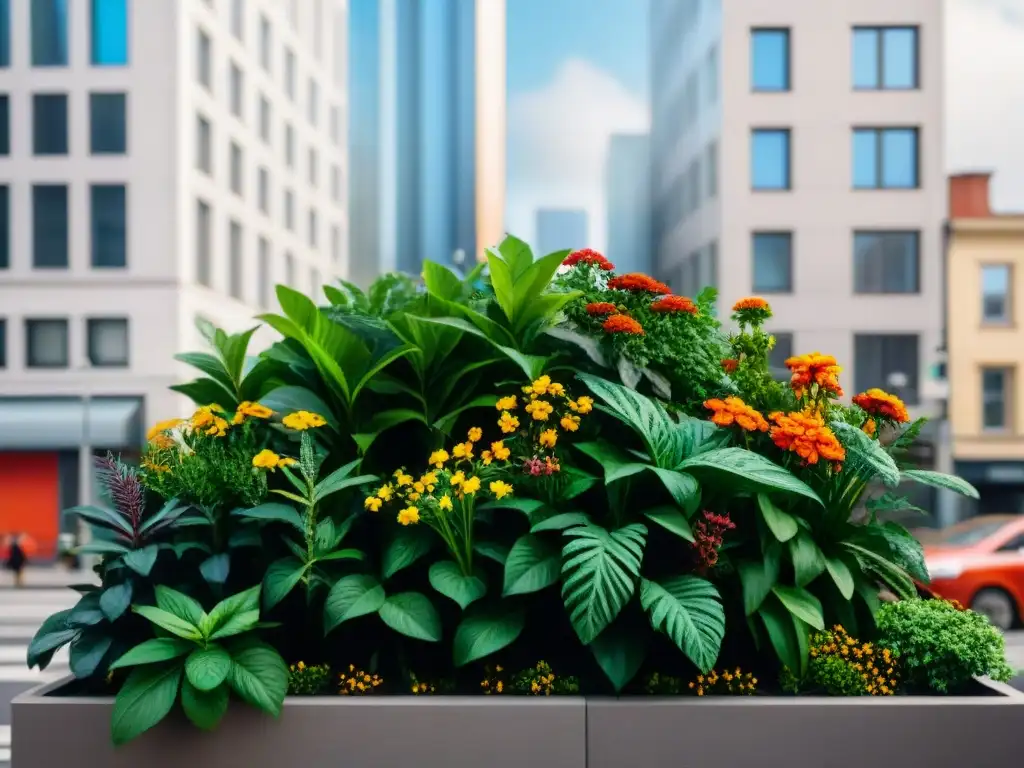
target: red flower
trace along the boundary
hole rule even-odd
[[[716,565],[719,558],[718,549],[722,546],[725,532],[736,527],[727,514],[720,515],[704,510],[703,520],[696,524],[694,534],[695,540],[692,546],[696,551],[699,569],[703,572]]]
[[[691,299],[681,296],[669,295],[654,301],[650,306],[651,311],[658,313],[670,313],[683,312],[695,315],[698,313],[698,309]]]
[[[587,304],[585,308],[588,315],[595,316],[599,316],[611,314],[615,314],[618,310],[614,304],[607,302],[597,302]]]
[[[739,361],[736,359],[729,358],[721,360],[721,364],[724,371],[729,374],[733,373],[737,370]]]
[[[619,333],[634,335],[644,335],[644,330],[640,323],[628,315],[620,314],[609,316],[604,322],[602,326],[605,332],[610,334]]]
[[[571,267],[580,264],[591,264],[605,271],[613,271],[614,265],[610,262],[600,253],[592,249],[588,248],[574,251],[561,263],[565,266]]]
[[[852,397],[852,402],[860,407],[866,412],[873,415],[887,418],[899,423],[907,423],[910,418],[904,402],[896,396],[877,388],[873,388]]]
[[[608,287],[612,289],[629,291],[634,292],[648,292],[656,294],[667,295],[671,294],[671,289],[666,285],[645,274],[639,273],[631,273],[624,275],[618,276],[609,280]]]

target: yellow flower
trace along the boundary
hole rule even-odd
[[[407,495],[407,500],[410,502],[414,502],[418,501],[421,497],[421,493],[417,492],[412,492]]]
[[[451,511],[453,508],[453,504],[451,499],[448,494],[444,494],[438,501],[440,509],[447,511]]]
[[[442,448],[431,453],[429,458],[428,463],[439,469],[442,467],[444,463],[450,458],[448,452]]]
[[[492,462],[494,457],[492,451],[488,450],[484,450],[481,454],[481,460],[485,466],[489,466]]]
[[[368,496],[364,501],[364,508],[371,512],[377,512],[381,509],[383,502],[381,499],[375,496]]]
[[[298,463],[294,458],[288,457],[281,457],[278,462],[278,466],[281,467],[293,466]]]
[[[593,409],[593,399],[588,396],[581,396],[575,401],[570,401],[570,407],[576,412],[582,414],[590,413]]]
[[[285,416],[282,421],[285,427],[298,431],[303,431],[312,428],[316,428],[326,424],[326,420],[320,415],[306,411],[300,410]]]
[[[389,484],[379,488],[376,494],[378,498],[379,498],[385,502],[391,501],[394,492],[392,486]]]
[[[491,450],[495,459],[501,461],[507,460],[510,456],[511,450],[505,446],[503,441],[496,441],[491,444]]]
[[[501,499],[506,496],[511,495],[513,491],[513,487],[509,484],[502,481],[492,481],[489,485],[489,489],[496,499]]]
[[[280,457],[275,453],[268,449],[264,449],[252,458],[252,466],[259,468],[268,469],[272,471],[279,465]]]
[[[179,418],[175,418],[158,422],[148,431],[146,437],[148,441],[152,441],[158,436],[178,426],[183,423],[183,420]]]
[[[469,442],[474,443],[479,441],[482,437],[482,429],[478,427],[471,427],[468,432],[468,438]]]
[[[537,400],[528,404],[525,408],[526,412],[531,414],[532,418],[537,421],[546,421],[553,410],[553,406],[548,402],[544,400]]]
[[[413,488],[416,493],[420,494],[425,493],[426,489],[425,485],[421,482],[417,481],[417,482],[413,483]]]
[[[300,671],[304,670],[306,666],[303,661],[299,661],[296,666],[297,666],[298,670]]]
[[[549,376],[543,375],[533,382],[531,389],[533,393],[540,395],[547,394],[549,386],[551,385],[551,380]]]
[[[554,448],[557,441],[557,432],[553,429],[548,429],[541,432],[538,439],[540,445],[547,448]]]
[[[458,487],[466,480],[464,472],[460,470],[453,474],[450,479],[450,482],[453,487]]]
[[[395,472],[396,484],[400,487],[408,486],[413,484],[413,476],[405,473],[401,470]]]
[[[551,396],[561,397],[565,395],[565,390],[563,385],[559,383],[551,383],[548,388],[548,394],[553,395]]]
[[[150,445],[157,449],[167,449],[173,447],[176,441],[169,435],[165,433],[156,434],[152,439],[149,440]]]
[[[519,427],[519,421],[517,417],[513,416],[506,411],[502,413],[498,421],[498,425],[503,433],[507,434],[515,432]]]
[[[481,484],[479,477],[471,476],[462,483],[461,489],[464,494],[473,494],[480,490]]]
[[[273,411],[265,406],[258,403],[254,403],[249,401],[243,401],[237,408],[234,416],[232,420],[233,424],[240,424],[247,417],[262,419],[268,419],[273,415]]]
[[[579,429],[580,417],[570,414],[566,414],[560,421],[561,427],[568,432],[574,432]]]
[[[397,520],[401,525],[406,526],[418,523],[420,519],[419,511],[416,507],[411,506],[400,511],[398,515]]]
[[[455,445],[453,449],[453,454],[454,458],[467,460],[472,458],[473,454],[473,442],[467,442]]]
[[[503,397],[497,400],[496,405],[496,409],[500,411],[508,411],[515,410],[517,406],[517,397],[513,395]]]
[[[431,471],[424,474],[420,478],[419,482],[428,487],[428,490],[430,490],[430,486],[436,485],[438,481],[437,476],[435,472]]]

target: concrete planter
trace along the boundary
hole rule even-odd
[[[415,764],[427,768],[618,768],[641,765],[645,768],[732,768],[736,766],[830,768],[953,768],[1012,765],[1020,760],[1020,734],[1024,727],[1024,694],[999,683],[980,681],[984,695],[968,697],[818,698],[675,698],[369,697],[359,698],[325,697],[288,699],[281,719],[274,720],[243,706],[233,707],[217,731],[205,735],[175,716],[129,745],[114,749],[108,735],[113,699],[51,696],[66,680],[33,689],[13,701],[13,768],[51,768],[67,764],[85,768],[177,768],[187,765],[233,768],[350,766],[356,768]]]

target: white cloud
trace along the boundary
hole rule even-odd
[[[569,59],[564,63],[550,83],[540,89],[510,98],[508,113],[508,188],[506,224],[509,231],[532,241],[535,236],[535,211],[543,207],[563,207],[584,208],[589,212],[590,247],[604,248],[606,234],[603,178],[609,135],[621,132],[644,132],[649,127],[649,110],[644,100],[632,93],[607,72],[582,59]]]
[[[1024,210],[1024,104],[1024,0],[948,0],[947,7],[946,111],[947,115],[947,167],[950,172],[969,170],[995,170],[992,189],[993,205],[997,210]]]

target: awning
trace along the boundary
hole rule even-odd
[[[86,400],[71,398],[0,398],[0,450],[67,450],[88,446],[92,448],[119,450],[137,448],[142,444],[142,398],[97,397]]]

